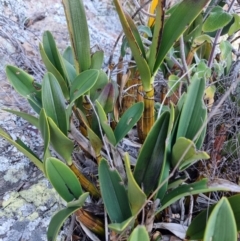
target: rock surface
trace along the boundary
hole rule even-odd
[[[26,111],[31,110],[25,100],[18,96],[9,84],[6,79],[4,71],[5,64],[12,64],[24,69],[33,73],[36,80],[40,81],[44,71],[38,53],[38,44],[44,31],[49,30],[52,32],[56,40],[58,47],[62,50],[69,45],[69,41],[63,8],[60,0],[41,0],[37,1],[31,0],[26,1],[18,0],[0,0],[0,21],[0,127],[8,131],[13,139],[19,138],[30,146],[30,148],[40,155],[42,155],[42,141],[37,130],[26,122],[19,118],[2,110],[4,108],[13,108],[16,110]],[[0,208],[0,241],[46,241],[46,230],[52,215],[65,205],[39,170],[22,154],[5,140],[0,138]],[[106,52],[105,62],[111,53],[114,43],[121,30],[120,24],[116,15],[113,5],[110,0],[84,0],[89,25],[91,41],[92,46],[97,45]],[[60,234],[58,240],[65,240],[68,227],[66,226]]]

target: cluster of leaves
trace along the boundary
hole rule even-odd
[[[221,179],[209,180],[203,177],[192,183],[185,176],[178,176],[199,160],[209,159],[209,155],[201,149],[205,139],[207,124],[207,108],[204,101],[205,96],[213,103],[214,91],[213,82],[221,75],[230,71],[232,57],[229,53],[231,45],[227,40],[220,43],[222,61],[214,60],[215,40],[222,34],[232,35],[239,30],[239,16],[223,10],[221,3],[213,7],[214,0],[204,9],[209,0],[185,0],[167,9],[165,0],[153,1],[151,10],[155,9],[156,17],[155,21],[149,21],[149,25],[142,31],[135,25],[131,17],[124,12],[118,0],[113,0],[125,33],[122,50],[129,46],[136,68],[129,65],[128,74],[118,77],[118,82],[112,81],[102,69],[103,51],[91,53],[88,28],[82,0],[63,0],[72,47],[67,47],[62,55],[58,50],[52,34],[48,31],[44,33],[42,42],[39,46],[41,56],[47,70],[40,85],[29,74],[14,66],[6,66],[6,72],[8,79],[17,92],[26,99],[38,116],[11,110],[6,110],[25,119],[40,130],[44,143],[44,151],[42,160],[19,139],[15,141],[1,128],[0,135],[24,153],[45,175],[59,194],[67,203],[67,207],[54,215],[49,225],[47,236],[49,241],[56,240],[57,234],[65,219],[75,212],[79,221],[102,238],[111,230],[111,238],[119,238],[130,232],[129,241],[152,239],[153,224],[159,215],[178,200],[186,196],[221,190],[239,192],[240,187]],[[224,198],[210,210],[210,217],[206,224],[204,211],[193,221],[187,232],[187,238],[192,239],[217,240],[235,240],[240,226],[237,203],[240,195],[228,199]],[[93,151],[89,151],[81,141],[77,141],[82,150],[98,164],[98,176],[100,189],[83,175],[73,162],[72,156],[74,144],[67,134],[75,132],[72,127],[74,117],[80,122],[78,133],[84,140],[90,144]],[[131,163],[128,152],[120,161],[122,168],[116,165],[115,156],[117,146],[127,134],[137,123],[139,139],[143,144],[135,164]],[[86,214],[83,205],[88,196],[90,201],[102,199],[110,224],[104,227],[103,218],[95,219],[91,213]],[[167,80],[169,88],[167,95],[162,99],[162,103],[154,103],[154,79],[160,68]],[[138,95],[131,99],[121,96],[124,88]],[[179,99],[166,105],[165,101],[178,93]],[[49,148],[53,148],[60,157],[61,161],[53,156]],[[144,37],[151,41],[151,46],[144,46]],[[223,224],[220,217],[226,218],[229,222]],[[182,84],[186,86],[187,91],[182,92]],[[125,51],[121,51],[121,59],[124,58]],[[108,154],[104,158],[102,149]],[[137,84],[137,91],[131,86]],[[145,208],[152,202],[151,208]]]

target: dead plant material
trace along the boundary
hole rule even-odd
[[[39,13],[35,13],[32,17],[28,18],[24,23],[24,26],[27,28],[34,24],[35,23],[42,20],[46,17],[45,14],[46,13],[40,12]]]
[[[225,142],[227,138],[227,129],[225,125],[226,124],[221,124],[221,125],[215,136],[215,139],[212,152],[211,153],[211,162],[214,166],[219,164],[219,161],[220,163],[222,157],[221,152],[223,148]]]

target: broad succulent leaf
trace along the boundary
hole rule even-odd
[[[106,160],[102,159],[100,162],[99,167],[99,174],[100,188],[102,195],[103,201],[110,219],[113,223],[121,223],[125,221],[131,217],[132,215],[130,207],[126,190],[124,186],[123,181],[120,176],[116,169],[111,169]]]

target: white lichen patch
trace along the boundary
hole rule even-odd
[[[0,235],[3,235],[7,233],[10,229],[10,228],[12,225],[16,220],[14,219],[8,219],[4,221],[5,222],[0,223],[1,224],[0,227]],[[2,216],[2,214],[0,211],[0,216]]]
[[[21,168],[18,169],[12,168],[6,171],[4,177],[3,175],[4,180],[12,183],[16,183],[20,181],[21,180],[27,180],[28,176],[25,170]]]

